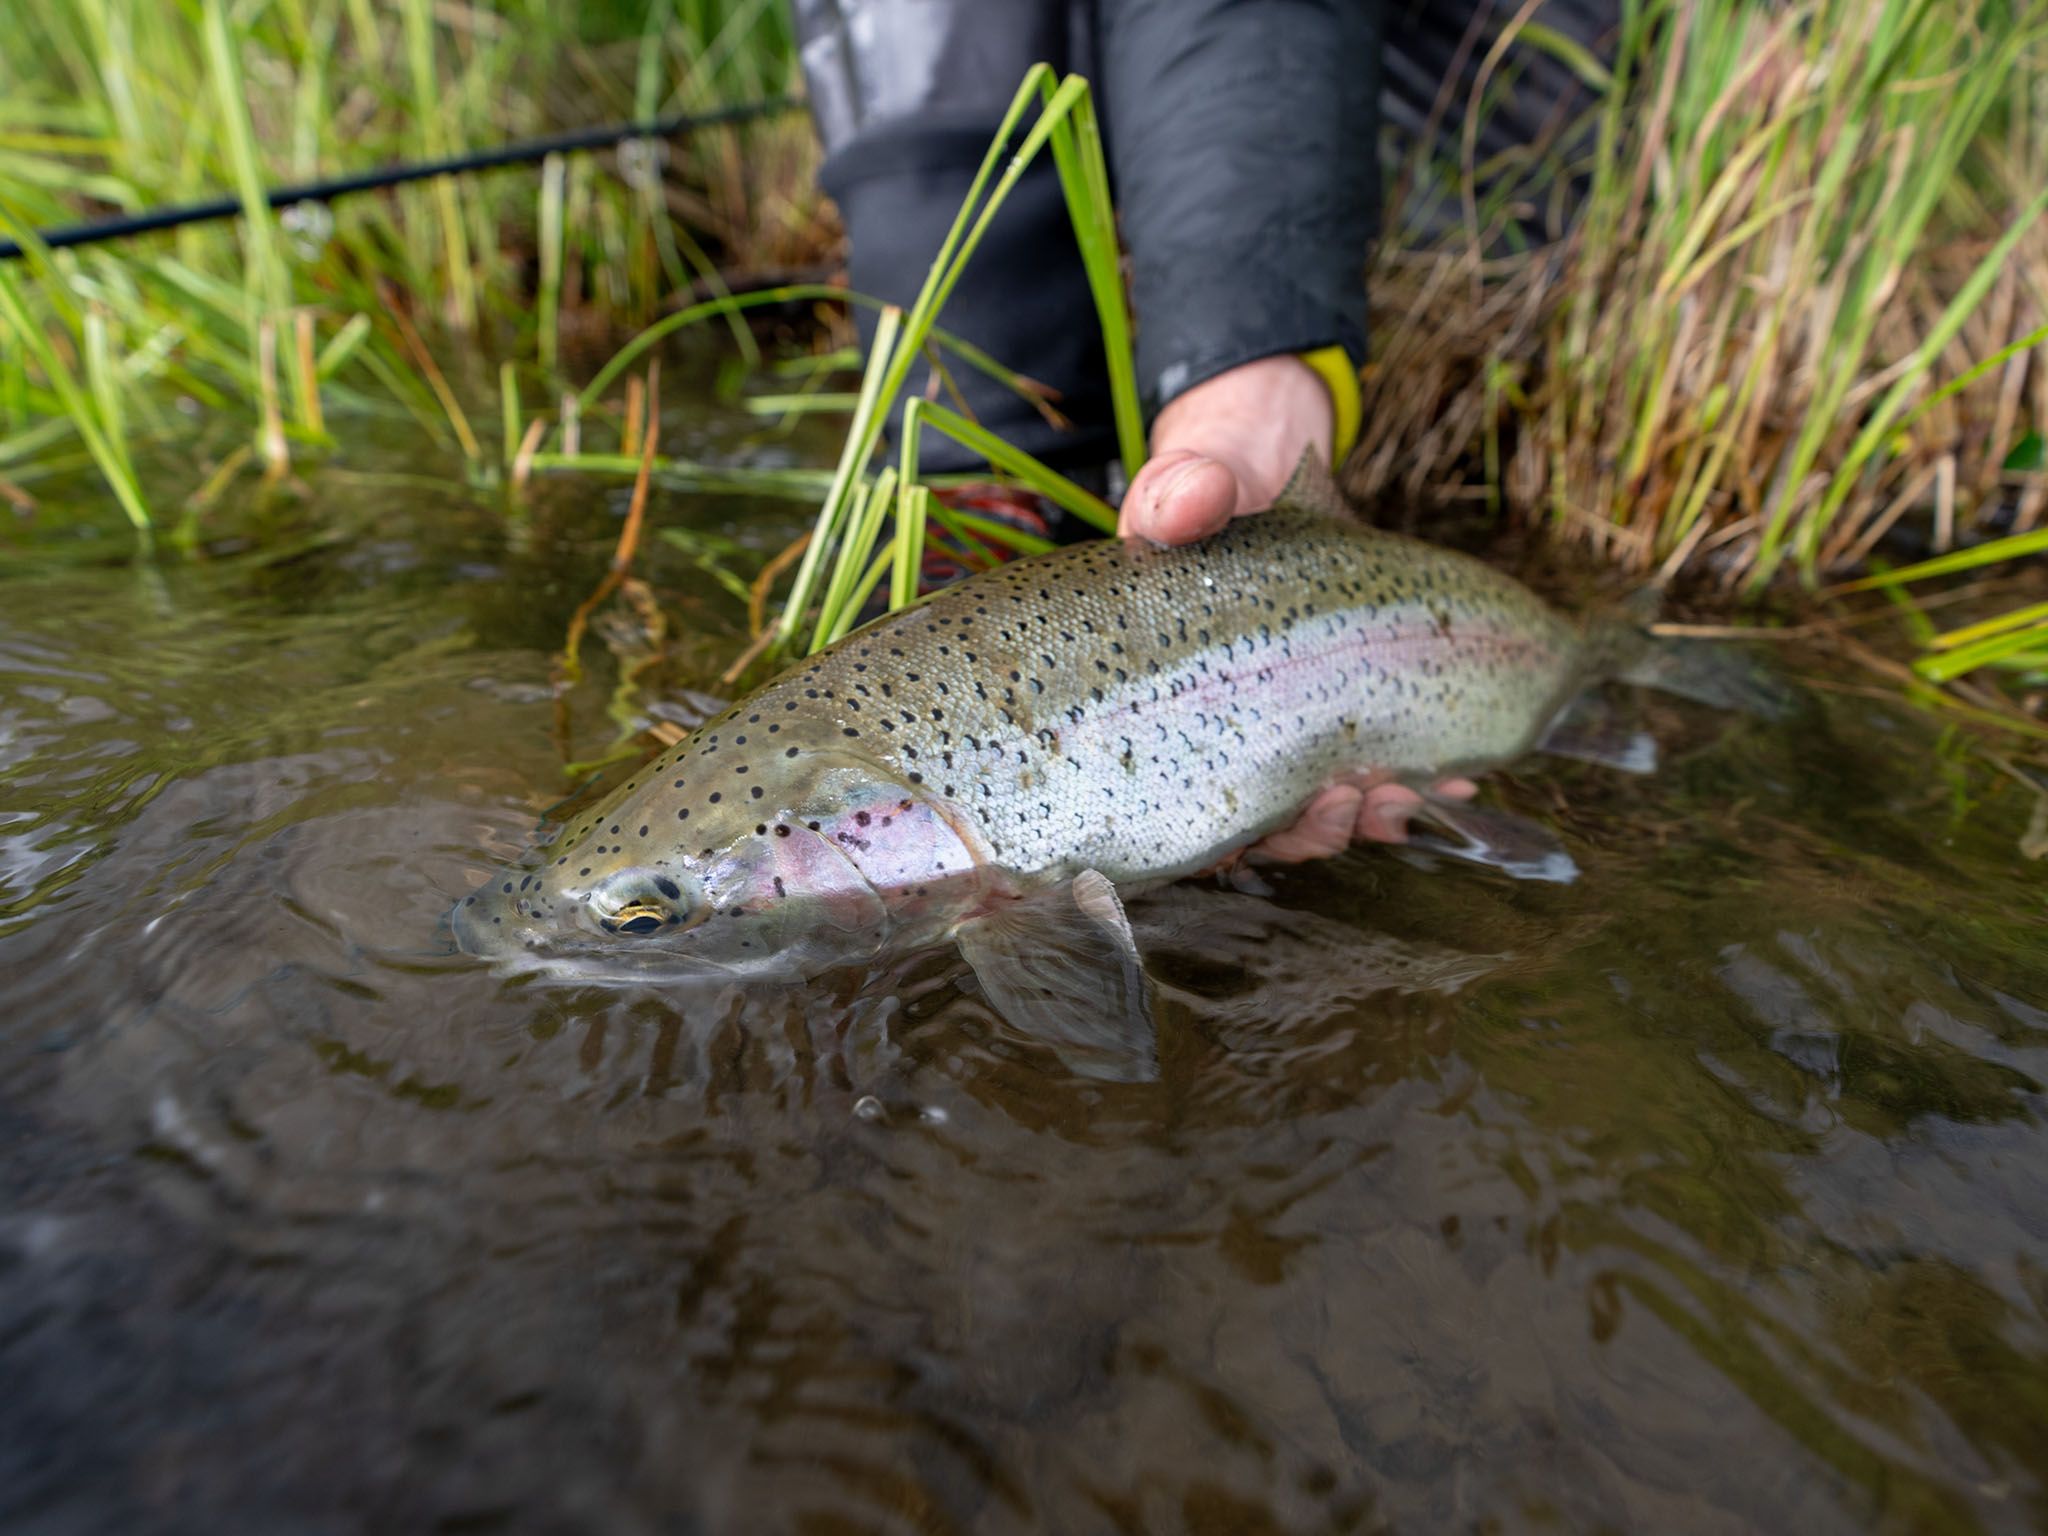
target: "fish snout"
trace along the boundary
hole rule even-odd
[[[448,923],[457,946],[463,953],[485,958],[497,958],[537,947],[540,936],[539,926],[496,886],[490,885],[460,899],[450,911]]]
[[[489,908],[483,908],[484,894],[476,893],[459,899],[449,913],[447,921],[458,951],[475,956],[488,956],[500,952],[500,944],[494,935],[502,932],[502,918]]]

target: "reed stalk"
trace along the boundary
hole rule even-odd
[[[807,621],[816,569],[829,559],[837,563],[832,591],[881,579],[867,573],[873,539],[860,536],[875,520],[852,510],[865,505],[866,471],[895,403],[903,399],[912,371],[925,352],[942,308],[1008,195],[1041,150],[1050,145],[1088,274],[1107,353],[1119,442],[1127,474],[1135,474],[1143,462],[1144,439],[1105,167],[1086,80],[1072,74],[1060,80],[1048,66],[1038,65],[1020,85],[909,310],[895,323],[893,310],[885,311],[887,346],[879,326],[848,437],[812,539],[776,629],[776,650],[792,647]],[[1072,506],[1105,531],[1114,531],[1114,513],[1089,494],[959,416],[926,401],[922,418],[989,456],[993,463]],[[836,612],[822,613],[810,632],[812,650],[834,638]],[[1039,114],[1005,165],[1004,156],[1035,101]],[[921,556],[911,548],[901,557],[906,564]]]

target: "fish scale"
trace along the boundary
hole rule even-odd
[[[489,888],[457,909],[457,936],[480,953],[584,948],[633,953],[617,940],[645,938],[652,951],[747,963],[794,950],[873,947],[892,929],[931,936],[994,904],[1095,870],[1126,889],[1203,869],[1292,819],[1319,788],[1340,778],[1379,774],[1415,783],[1504,761],[1527,750],[1588,674],[1582,633],[1513,580],[1463,555],[1360,525],[1292,493],[1281,507],[1178,549],[1114,540],[1065,547],[962,582],[868,626],[779,676],[643,769],[611,799],[572,823],[538,866]]]

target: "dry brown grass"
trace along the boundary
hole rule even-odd
[[[1367,376],[1367,428],[1351,477],[1363,497],[1482,498],[1640,572],[1698,570],[1727,585],[1760,584],[1789,565],[1811,580],[1856,566],[1900,519],[1920,521],[1936,550],[1987,527],[2034,528],[2048,503],[2048,476],[2002,467],[2029,431],[2048,435],[2048,226],[2038,216],[2048,176],[2048,67],[2041,5],[1985,8],[1975,26],[1953,27],[1950,8],[1845,0],[1771,9],[1731,0],[1654,13],[1622,47],[1636,71],[1613,91],[1588,150],[1591,191],[1567,239],[1526,253],[1498,254],[1511,208],[1477,206],[1476,225],[1422,248],[1392,243],[1373,270],[1377,354]]]

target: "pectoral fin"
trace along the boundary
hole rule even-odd
[[[1118,1082],[1150,1081],[1157,1076],[1154,1001],[1122,904],[1108,878],[1090,869],[1064,887],[962,924],[954,936],[994,1009],[1013,1027],[1050,1047],[1078,1074]]]
[[[1520,879],[1567,883],[1576,878],[1577,866],[1552,832],[1538,824],[1510,813],[1425,793],[1423,804],[1412,813],[1414,821],[1430,823],[1450,835],[1444,838],[1410,835],[1409,847],[1490,867]]]

